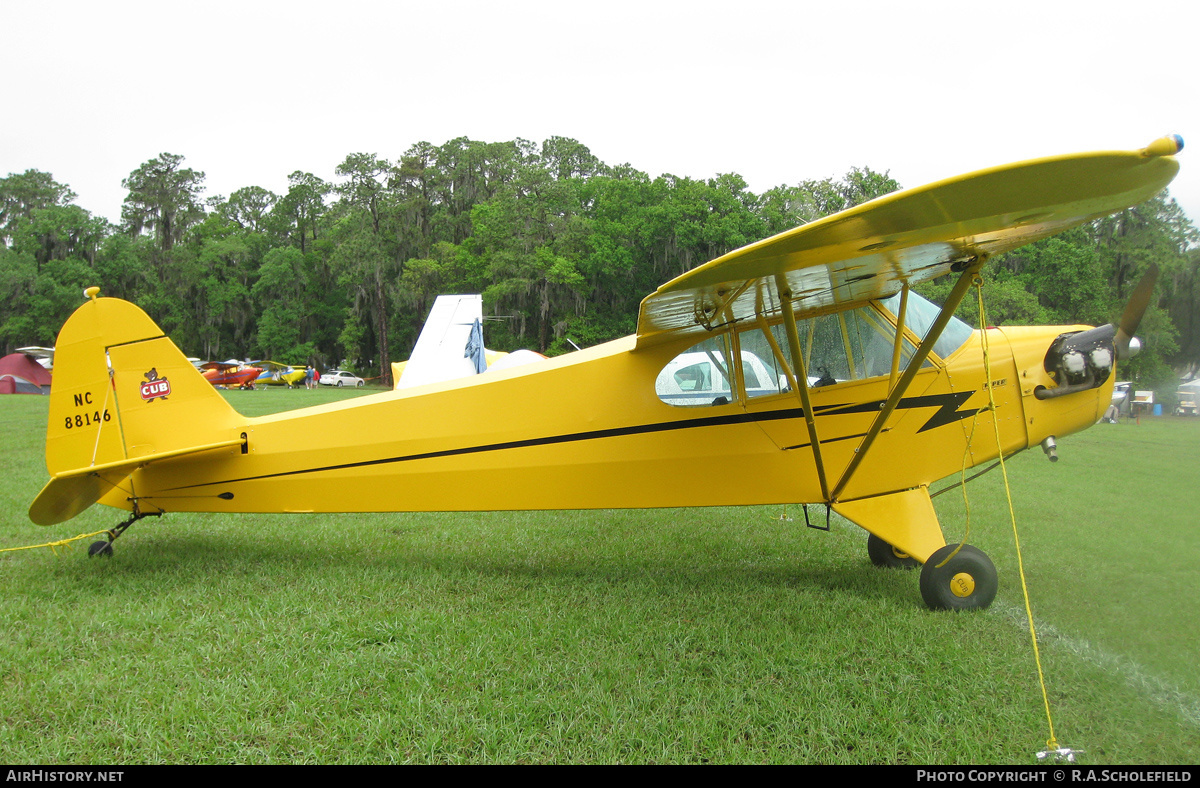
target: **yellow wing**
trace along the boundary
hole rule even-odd
[[[1142,150],[1066,155],[1000,166],[897,192],[730,252],[668,282],[642,301],[638,325],[638,348],[774,311],[780,307],[776,276],[784,276],[798,318],[894,295],[906,283],[911,285],[943,275],[983,255],[998,254],[1139,203],[1155,195],[1171,181],[1179,169],[1173,155],[1183,147],[1180,137],[1164,137]]]

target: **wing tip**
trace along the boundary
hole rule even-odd
[[[1140,151],[1141,155],[1148,158],[1154,157],[1173,156],[1181,152],[1184,147],[1184,141],[1181,135],[1177,134],[1169,134],[1154,141]]]

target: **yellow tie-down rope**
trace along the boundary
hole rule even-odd
[[[991,383],[989,344],[981,278],[977,276],[974,282],[977,292],[985,376],[985,386],[988,396],[988,410],[992,413],[999,463],[1002,473],[1016,550],[1020,578],[1035,661],[1049,728],[1049,738],[1046,744],[1047,750],[1036,754],[1039,760],[1050,757],[1054,760],[1074,761],[1074,751],[1067,748],[1060,748],[1056,739],[1048,696],[1024,569],[1017,524],[999,429],[993,390]],[[964,500],[966,496],[966,485],[963,484]]]
[[[73,542],[84,539],[103,534],[107,534],[111,536],[111,531],[107,529],[86,534],[82,534],[69,538],[41,544],[0,549],[0,553],[32,549],[45,548],[51,549],[57,557],[58,553],[57,548],[69,546]]]

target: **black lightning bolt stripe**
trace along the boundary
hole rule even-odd
[[[939,408],[917,432],[919,433],[969,418],[981,412],[984,408],[957,410],[975,392],[957,392],[944,395],[921,396],[910,398],[908,407],[929,407],[938,406]],[[902,398],[901,403],[906,402]]]
[[[975,392],[954,392],[947,394],[922,396],[903,398],[899,401],[898,409],[911,409],[933,407],[940,408],[917,432],[919,433],[971,417],[977,414],[981,409],[970,409],[960,412],[959,407]],[[814,416],[849,414],[880,411],[884,400],[877,401],[847,405],[833,405],[814,408]]]
[[[171,488],[163,492],[197,487],[259,480],[294,475],[367,467],[378,465],[505,450],[678,430],[803,418],[803,408],[790,408],[759,413],[740,413],[686,420],[589,431],[451,449],[301,469]],[[973,416],[977,411],[956,411],[973,392],[901,398],[898,408],[903,409],[933,407],[940,408],[917,432],[921,432]],[[882,404],[882,400],[868,403],[826,406],[814,409],[814,415],[837,415],[864,412],[877,412]],[[861,436],[848,435],[820,441],[824,444]]]

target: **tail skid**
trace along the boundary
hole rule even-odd
[[[137,468],[149,463],[245,443],[245,421],[198,372],[164,333],[139,307],[119,299],[97,298],[95,288],[89,290],[90,300],[76,310],[63,327],[56,344],[56,362],[46,443],[46,461],[51,478],[30,507],[30,520],[47,526],[70,519],[125,483]]]

